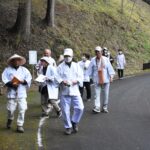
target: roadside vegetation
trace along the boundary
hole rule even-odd
[[[43,23],[43,21],[45,14],[46,5],[45,1],[41,0],[32,0],[32,15],[31,36],[31,40],[27,43],[23,43],[19,38],[9,34],[6,29],[10,28],[14,23],[16,18],[17,6],[17,0],[8,1],[10,0],[3,0],[0,4],[0,11],[6,14],[1,16],[0,25],[0,48],[1,56],[0,62],[5,65],[0,66],[0,72],[6,64],[5,58],[8,58],[11,54],[18,53],[28,57],[28,50],[38,50],[38,57],[41,57],[43,48],[49,47],[52,49],[53,57],[57,59],[63,52],[64,47],[70,47],[74,49],[75,53],[76,59],[79,60],[82,52],[90,52],[92,56],[94,54],[93,50],[96,45],[107,46],[115,58],[118,48],[122,48],[126,56],[127,60],[127,68],[126,70],[127,74],[132,74],[137,72],[141,72],[143,63],[150,61],[150,32],[149,28],[150,24],[150,20],[149,16],[150,12],[150,6],[146,3],[140,0],[133,1],[129,0],[124,0],[123,13],[121,11],[121,0],[112,0],[114,1],[107,0],[107,4],[102,0],[58,0],[56,4],[55,28],[46,27]],[[7,54],[2,52],[7,51]]]

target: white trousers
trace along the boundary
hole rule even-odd
[[[71,128],[72,126],[71,120],[72,121],[76,123],[80,123],[79,122],[82,116],[84,107],[83,102],[81,96],[68,96],[62,95],[61,98],[60,102],[62,110],[62,115],[64,122],[64,127],[67,128]],[[72,105],[73,107],[73,113],[71,118],[71,113],[70,111]]]
[[[17,99],[8,99],[7,105],[8,115],[8,119],[14,120],[14,113],[17,108],[18,105],[18,115],[17,122],[17,126],[23,126],[24,122],[25,113],[27,109],[27,102],[25,98],[19,98]]]
[[[109,91],[110,83],[106,83],[102,85],[96,85],[98,84],[93,85],[95,86],[95,96],[94,103],[94,107],[100,108],[101,106],[101,96],[102,98],[102,107],[105,108],[103,107],[107,108],[108,107],[109,97]]]

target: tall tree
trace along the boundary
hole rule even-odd
[[[55,17],[55,0],[47,0],[47,9],[46,13],[45,20],[48,26],[54,27],[55,25],[54,21]]]
[[[124,0],[121,0],[121,12],[123,15],[124,11],[124,9],[123,11],[124,7]]]
[[[19,0],[19,4],[18,8],[17,17],[16,21],[13,27],[12,26],[12,31],[14,31],[14,32],[19,34],[20,35],[22,39],[27,40],[28,40],[31,32],[30,29],[31,31],[31,0]]]
[[[109,4],[109,0],[104,0],[102,1],[106,4]]]

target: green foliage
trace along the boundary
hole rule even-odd
[[[149,16],[150,12],[150,6],[147,4],[139,0],[134,5],[134,1],[124,0],[124,12],[120,14],[121,4],[121,0],[107,0],[106,4],[104,0],[60,0],[56,1],[56,12],[55,21],[56,27],[54,28],[46,27],[42,20],[45,16],[46,1],[40,0],[32,0],[32,33],[30,42],[28,44],[24,44],[20,43],[20,39],[18,36],[13,42],[13,38],[11,43],[16,43],[16,45],[20,45],[17,48],[23,51],[31,49],[36,49],[41,57],[42,50],[47,47],[52,49],[54,58],[56,58],[63,53],[63,49],[67,47],[71,47],[75,52],[75,57],[80,60],[81,53],[89,51],[93,57],[94,53],[93,50],[96,45],[104,46],[108,47],[111,51],[114,57],[118,48],[122,48],[127,54],[127,58],[129,63],[133,61],[129,58],[132,58],[133,54],[132,52],[136,52],[137,57],[133,57],[135,61],[146,59],[148,59],[149,52],[150,46],[149,42],[150,40],[150,29],[149,31],[150,20]],[[11,5],[13,4],[11,1],[10,10],[17,7]],[[10,45],[5,49],[9,49]]]

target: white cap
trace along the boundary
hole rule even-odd
[[[65,55],[73,57],[73,50],[71,48],[68,48],[64,49],[64,57]]]
[[[46,62],[49,64],[50,64],[50,59],[47,57],[45,56],[41,58],[40,61],[44,60]]]
[[[107,47],[103,47],[103,50],[108,50]]]
[[[13,62],[11,61],[15,59],[20,59],[20,65],[24,65],[26,63],[26,59],[23,57],[19,55],[15,54],[14,55],[10,57],[7,61],[7,62],[9,65]]]
[[[96,46],[95,49],[95,51],[97,51],[101,52],[102,50],[103,49],[99,46]]]

